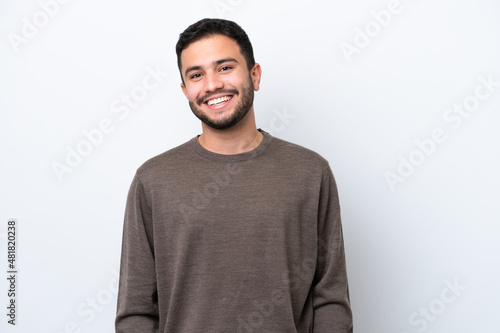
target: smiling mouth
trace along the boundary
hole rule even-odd
[[[205,102],[210,106],[217,106],[222,104],[232,99],[234,97],[229,95],[228,96],[224,96],[217,98],[211,99]]]

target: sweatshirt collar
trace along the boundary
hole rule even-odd
[[[239,162],[249,160],[254,158],[258,156],[267,150],[271,142],[273,137],[268,133],[259,128],[258,131],[264,135],[263,139],[257,147],[247,152],[236,154],[226,155],[213,152],[206,149],[199,143],[198,139],[199,135],[198,135],[190,140],[191,146],[196,153],[202,157],[211,160],[219,162]]]

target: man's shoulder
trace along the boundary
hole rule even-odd
[[[144,176],[153,176],[159,172],[163,172],[174,169],[178,170],[189,163],[188,160],[192,159],[190,152],[192,152],[191,145],[192,139],[175,147],[168,150],[145,161],[137,170],[137,174]]]
[[[328,161],[321,155],[315,151],[298,144],[279,138],[273,137],[273,141],[269,152],[275,156],[281,159],[295,164],[299,164],[304,165],[310,167],[317,167],[323,169],[329,166]]]

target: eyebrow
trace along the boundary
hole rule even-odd
[[[232,58],[222,58],[224,59],[217,60],[213,62],[214,67],[215,66],[228,62],[234,62],[238,63],[238,61],[236,59]],[[194,66],[187,68],[185,71],[185,75],[186,77],[188,73],[192,71],[199,70],[203,67],[200,66]]]

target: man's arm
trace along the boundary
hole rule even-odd
[[[336,184],[330,166],[323,173],[318,222],[318,255],[317,266],[313,286],[314,333],[349,333],[353,331],[353,323],[350,305],[344,248],[338,194]]]
[[[136,174],[129,191],[125,214],[123,236],[117,311],[116,322],[115,320],[116,333],[149,333],[158,332],[158,309],[156,297],[157,289],[155,270],[155,263],[153,250],[152,219],[151,209],[142,183]]]

